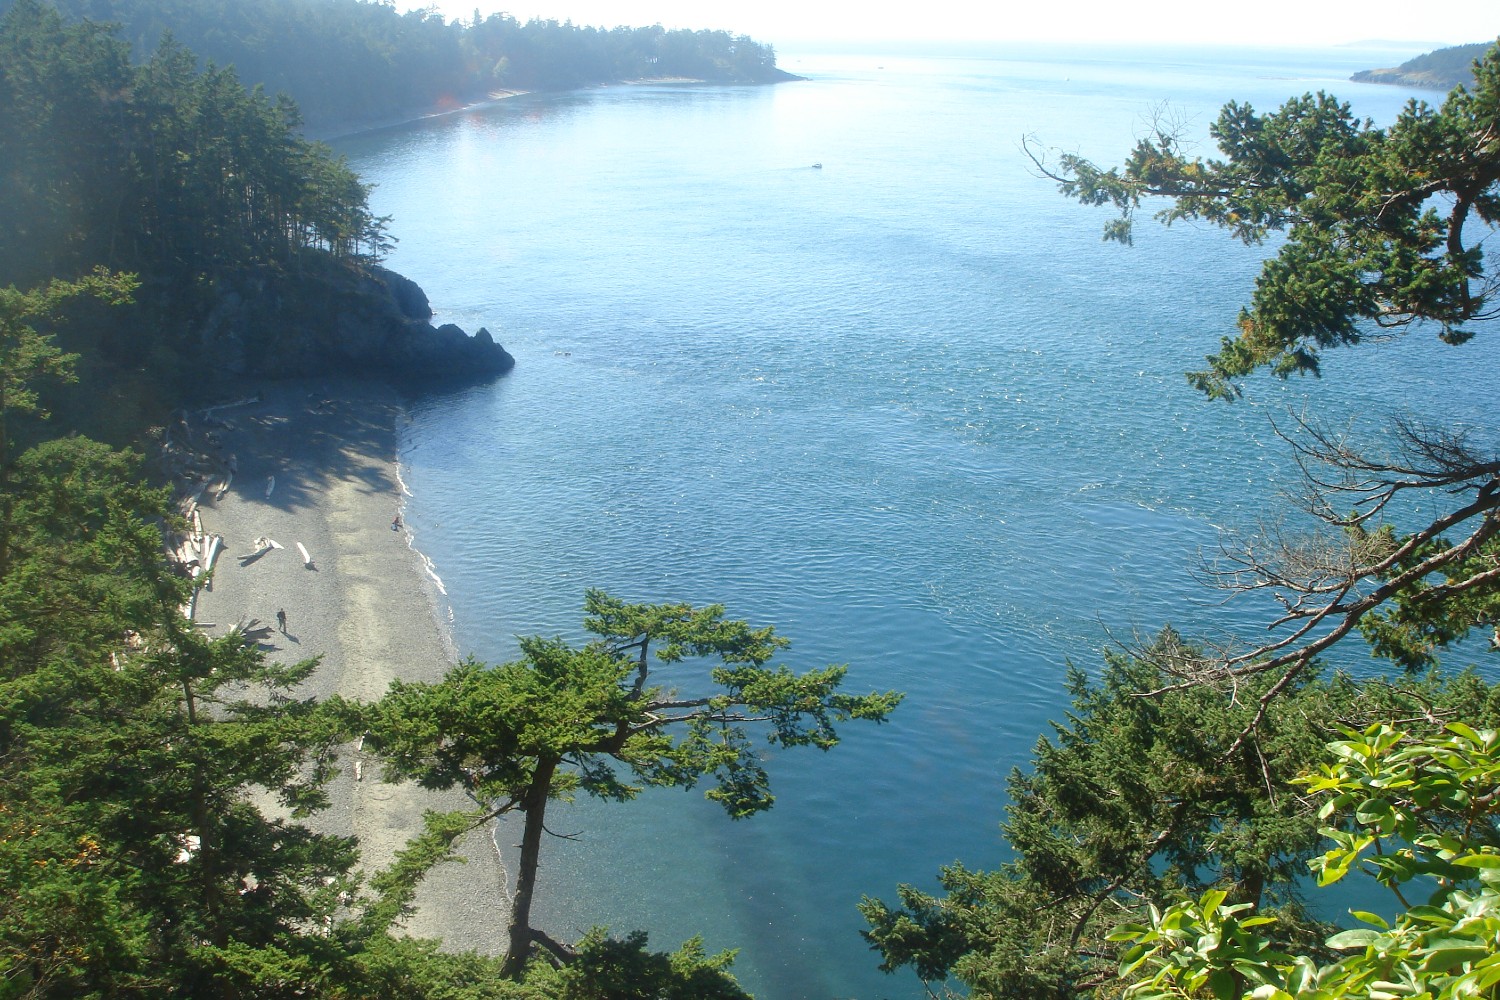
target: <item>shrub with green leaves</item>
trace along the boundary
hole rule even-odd
[[[1121,962],[1121,977],[1133,981],[1124,994],[1134,1000],[1205,997],[1221,1000],[1341,1000],[1345,998],[1449,1000],[1500,997],[1500,733],[1453,722],[1439,735],[1421,739],[1387,725],[1375,725],[1328,745],[1333,759],[1296,783],[1325,798],[1320,813],[1331,825],[1323,831],[1334,845],[1310,863],[1320,886],[1331,886],[1358,871],[1389,889],[1401,908],[1392,920],[1360,909],[1349,912],[1361,924],[1328,937],[1329,957],[1285,954],[1272,945],[1275,917],[1255,916],[1249,904],[1226,905],[1223,892],[1214,891],[1151,914],[1150,924],[1121,925],[1111,939],[1128,945]]]

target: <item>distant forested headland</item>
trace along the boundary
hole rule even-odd
[[[169,35],[143,56],[111,26],[87,19],[69,20],[42,0],[7,0],[0,15],[0,247],[0,288],[28,290],[99,274],[128,277],[129,302],[105,309],[87,295],[35,319],[63,350],[79,356],[73,370],[85,386],[48,402],[62,425],[122,444],[174,402],[212,391],[212,383],[249,374],[502,371],[512,362],[487,334],[470,338],[455,328],[436,330],[422,290],[379,265],[391,243],[386,220],[371,213],[367,187],[327,146],[302,138],[300,113],[292,99],[246,88],[232,69],[209,66]]]
[[[415,284],[379,266],[394,239],[367,203],[367,187],[326,147],[308,138],[461,105],[503,90],[556,90],[630,79],[664,77],[738,83],[784,80],[770,47],[721,31],[667,31],[659,27],[599,29],[497,15],[464,23],[358,0],[0,0],[0,288],[38,289],[51,280],[73,281],[96,270],[135,277],[130,304],[48,321],[64,350],[79,354],[78,376],[145,403],[201,392],[205,372],[223,375],[373,371],[498,371],[512,363],[486,333],[469,339],[455,328],[432,331],[426,298]],[[92,422],[82,413],[67,414],[70,425],[109,437],[131,422],[117,405]],[[68,393],[86,406],[98,393]]]
[[[1493,46],[1494,42],[1482,42],[1443,48],[1429,52],[1402,63],[1398,67],[1366,70],[1355,73],[1350,79],[1356,82],[1380,83],[1446,91],[1461,85],[1472,87],[1475,81],[1474,64]]]
[[[401,14],[388,4],[361,0],[53,0],[64,17],[116,24],[138,62],[150,57],[166,33],[204,62],[233,69],[246,86],[262,85],[268,94],[285,93],[296,102],[306,128],[314,134],[327,134],[481,99],[498,90],[562,90],[633,79],[676,78],[718,83],[770,83],[796,78],[776,68],[773,47],[726,31],[665,30],[661,26],[598,28],[546,20],[519,21],[506,13],[451,22],[428,10]],[[0,0],[0,14],[15,1]]]

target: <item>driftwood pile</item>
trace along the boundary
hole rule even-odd
[[[178,496],[177,504],[184,526],[169,533],[166,539],[169,557],[180,573],[195,580],[193,594],[182,613],[190,620],[194,619],[198,592],[225,544],[222,535],[208,533],[203,526],[199,503],[205,491],[218,500],[226,494],[237,470],[237,457],[225,448],[219,431],[233,429],[229,422],[215,415],[219,411],[261,401],[256,397],[213,407],[195,412],[177,411],[162,432],[160,455],[163,470]]]

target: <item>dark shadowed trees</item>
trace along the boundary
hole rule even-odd
[[[70,18],[121,25],[120,35],[140,61],[156,50],[166,31],[202,60],[233,69],[248,86],[263,85],[268,95],[286,94],[297,103],[310,129],[327,134],[484,99],[497,90],[563,90],[652,77],[688,78],[720,83],[764,83],[793,78],[776,68],[774,49],[744,35],[725,31],[578,24],[539,17],[523,21],[503,12],[449,22],[432,8],[402,12],[390,4],[317,0],[261,0],[253,5],[225,0],[56,0],[55,6]],[[14,1],[0,0],[0,13]]]
[[[295,107],[244,87],[232,70],[211,66],[199,71],[195,57],[167,36],[139,66],[131,64],[129,46],[99,23],[66,23],[56,10],[35,0],[15,0],[0,20],[0,164],[8,193],[0,212],[0,282],[32,286],[58,274],[73,277],[98,265],[139,274],[149,294],[157,283],[172,282],[181,295],[219,275],[257,266],[287,267],[306,249],[327,251],[335,256],[374,259],[385,245],[384,223],[366,208],[367,189],[328,149],[298,137]]]

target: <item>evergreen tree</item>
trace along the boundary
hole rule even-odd
[[[831,749],[838,741],[836,723],[856,719],[882,721],[901,699],[894,693],[853,696],[839,691],[846,669],[835,665],[799,674],[768,663],[788,643],[770,627],[754,628],[743,621],[726,619],[722,606],[628,604],[593,589],[586,594],[585,627],[596,639],[581,648],[536,636],[522,641],[522,660],[492,668],[469,659],[434,685],[397,682],[370,713],[366,745],[386,757],[388,776],[415,780],[426,788],[461,788],[483,807],[470,822],[484,822],[515,811],[522,816],[522,844],[513,899],[506,973],[518,977],[537,942],[563,956],[567,950],[530,925],[548,803],[580,792],[613,802],[633,799],[647,786],[690,787],[708,777],[714,784],[705,794],[738,819],[771,807],[770,780],[750,742],[749,726],[763,730],[771,745]],[[717,665],[694,671],[691,660],[706,660]]]
[[[1286,434],[1308,478],[1304,509],[1336,531],[1306,538],[1249,538],[1230,543],[1212,572],[1233,591],[1266,591],[1282,604],[1274,639],[1238,648],[1184,644],[1170,632],[1124,657],[1112,653],[1098,688],[1073,677],[1074,712],[1052,742],[1039,743],[1032,772],[1012,775],[1005,833],[1016,859],[994,872],[944,869],[941,896],[902,886],[898,907],[867,899],[862,907],[885,968],[912,966],[927,980],[955,977],[979,997],[1075,997],[1488,996],[1496,984],[1493,879],[1475,879],[1493,867],[1490,763],[1497,706],[1495,690],[1465,673],[1446,683],[1422,674],[1473,631],[1500,623],[1500,461],[1458,432],[1398,420],[1387,452],[1359,448],[1303,418]],[[1278,238],[1237,327],[1191,382],[1211,397],[1234,399],[1251,373],[1318,374],[1320,352],[1424,327],[1454,347],[1478,339],[1493,310],[1497,275],[1483,250],[1500,217],[1500,50],[1498,46],[1476,65],[1474,89],[1459,88],[1437,109],[1413,100],[1389,128],[1377,128],[1326,94],[1306,95],[1267,115],[1230,103],[1211,129],[1223,159],[1191,158],[1166,122],[1116,169],[1028,146],[1036,165],[1082,203],[1116,208],[1105,238],[1130,243],[1137,208],[1158,203],[1160,221],[1208,221],[1250,245]],[[1369,863],[1393,886],[1416,874],[1438,876],[1439,895],[1391,924],[1337,935],[1309,920],[1296,895],[1309,863],[1328,881],[1367,850],[1386,852]],[[1318,654],[1356,634],[1405,671],[1396,680],[1316,679]],[[1311,784],[1337,793],[1319,809],[1300,778],[1339,734],[1340,763]],[[1411,733],[1411,749],[1398,749],[1383,724]],[[1399,762],[1404,776],[1388,787],[1385,768]]]
[[[1010,803],[1000,830],[1014,858],[994,871],[976,871],[958,862],[939,873],[940,895],[903,885],[896,906],[868,897],[859,906],[870,927],[865,933],[888,972],[907,966],[932,985],[955,979],[975,998],[1068,998],[1113,996],[1121,987],[1117,933],[1188,896],[1218,893],[1226,906],[1248,905],[1276,918],[1277,946],[1325,957],[1322,941],[1335,929],[1312,915],[1301,900],[1309,863],[1326,849],[1318,803],[1299,793],[1294,782],[1318,761],[1340,725],[1404,718],[1422,735],[1436,733],[1444,720],[1463,717],[1485,726],[1500,720],[1500,692],[1471,674],[1389,683],[1305,676],[1274,700],[1257,724],[1258,697],[1273,681],[1264,675],[1247,679],[1234,691],[1198,684],[1149,698],[1141,695],[1171,680],[1161,662],[1202,655],[1168,629],[1136,657],[1111,651],[1096,683],[1075,669],[1068,678],[1073,709],[1035,749],[1030,770],[1014,770],[1008,782]]]
[[[444,859],[459,825],[441,816],[386,869],[361,879],[353,841],[315,833],[301,821],[326,805],[325,785],[362,712],[335,699],[320,703],[296,694],[317,663],[270,664],[252,640],[237,631],[211,642],[182,613],[191,585],[164,557],[162,529],[178,522],[167,490],[143,483],[139,456],[73,435],[41,443],[5,458],[5,562],[0,568],[0,914],[0,996],[38,998],[93,996],[171,998],[410,997],[437,1000],[611,1000],[623,996],[744,997],[727,970],[732,955],[707,956],[695,941],[668,955],[647,951],[645,934],[586,936],[567,970],[538,967],[521,982],[504,975],[501,960],[442,953],[436,943],[400,938],[397,925],[424,873]],[[68,301],[88,294],[121,300],[132,286],[126,279],[101,275],[32,292],[0,291],[0,381],[9,414],[35,415],[39,383],[68,376],[72,360],[35,326]]]
[[[1120,216],[1106,226],[1105,238],[1130,242],[1136,209],[1148,198],[1165,198],[1160,221],[1207,220],[1248,244],[1283,236],[1258,278],[1251,303],[1239,312],[1238,330],[1190,381],[1211,397],[1233,399],[1241,379],[1263,368],[1281,376],[1319,373],[1319,352],[1419,329],[1433,330],[1444,345],[1467,345],[1496,313],[1495,292],[1500,280],[1484,248],[1500,221],[1500,45],[1474,66],[1474,88],[1457,87],[1437,109],[1414,99],[1387,129],[1353,118],[1347,105],[1326,94],[1304,96],[1265,116],[1231,102],[1211,129],[1224,159],[1188,158],[1177,135],[1165,127],[1140,142],[1123,167],[1104,170],[1077,156],[1063,155],[1053,169],[1034,148],[1033,158],[1069,195],[1091,205],[1114,205]],[[1397,421],[1386,449],[1363,448],[1306,420],[1287,435],[1309,476],[1305,508],[1339,533],[1331,542],[1286,543],[1255,539],[1231,552],[1222,578],[1232,589],[1271,591],[1285,608],[1280,639],[1194,666],[1184,680],[1273,671],[1288,680],[1349,633],[1362,630],[1377,652],[1413,669],[1433,662],[1437,650],[1479,628],[1500,625],[1500,577],[1492,567],[1500,552],[1500,457],[1472,445],[1464,432]],[[1419,526],[1398,532],[1386,520]]]

